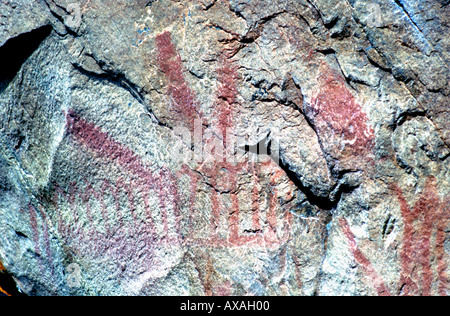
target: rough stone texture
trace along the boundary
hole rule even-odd
[[[1,0],[0,5],[0,55],[3,63],[0,78],[0,261],[22,292],[31,295],[448,295],[450,258],[449,109],[450,79],[450,6],[447,0],[348,0],[191,0],[116,1],[97,0]],[[81,24],[75,25],[68,20],[74,2],[81,15]]]

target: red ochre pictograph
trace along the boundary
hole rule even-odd
[[[275,185],[271,189],[269,210],[267,217],[270,228],[266,234],[240,235],[240,208],[237,191],[237,183],[239,174],[253,173],[253,180],[257,179],[256,172],[258,168],[263,168],[275,174],[280,171],[274,163],[267,162],[258,167],[246,161],[235,164],[219,160],[211,164],[199,164],[196,170],[210,178],[212,187],[225,187],[229,189],[231,202],[231,211],[229,215],[229,234],[226,241],[211,237],[211,243],[226,244],[230,246],[240,246],[248,244],[266,245],[275,244],[280,244],[281,240],[276,240],[272,231],[276,225],[277,200]],[[198,103],[194,98],[194,94],[188,86],[183,77],[183,66],[169,32],[164,32],[156,37],[158,53],[157,61],[161,70],[166,76],[169,87],[168,91],[173,101],[172,105],[178,113],[182,113],[185,120],[192,125],[193,119],[199,119],[203,122],[206,121],[198,108]],[[226,148],[226,131],[233,128],[233,115],[237,91],[236,82],[238,78],[237,67],[227,57],[225,52],[220,58],[221,65],[217,71],[218,75],[218,88],[215,96],[216,100],[212,121],[208,123],[220,133],[219,137],[212,135],[203,141],[207,144],[221,142],[220,148]],[[213,192],[211,197],[213,208],[212,212],[213,216],[211,226],[213,233],[217,227],[218,217],[225,206],[225,202],[217,192]],[[261,213],[259,209],[259,192],[255,184],[252,204],[255,209],[253,213],[253,231],[260,232]],[[197,172],[191,172],[191,180],[192,192],[196,192],[199,180]],[[286,211],[286,220],[290,221],[292,215]],[[195,212],[195,205],[191,204],[191,213]],[[172,86],[181,87],[173,90]],[[190,201],[195,204],[195,197]],[[225,173],[221,172],[226,169]]]
[[[447,267],[445,259],[445,251],[444,247],[445,241],[445,233],[450,223],[450,200],[448,197],[443,200],[441,200],[438,194],[436,184],[436,178],[428,177],[424,190],[419,196],[413,207],[409,205],[401,189],[394,184],[393,189],[398,198],[404,225],[403,240],[403,244],[400,251],[401,267],[401,283],[402,287],[401,292],[404,295],[421,295],[426,296],[434,294],[436,290],[432,285],[438,283],[437,290],[438,295],[446,296],[449,285],[449,277],[447,274]]]
[[[97,126],[83,118],[72,109],[66,113],[68,135],[94,158],[115,166],[118,171],[115,179],[105,179],[95,187],[87,180],[74,182],[63,188],[55,183],[52,204],[53,211],[46,215],[42,207],[30,204],[27,210],[21,211],[28,214],[33,234],[34,247],[41,264],[41,273],[52,277],[55,272],[45,267],[53,267],[50,240],[50,219],[55,224],[58,234],[73,253],[83,258],[110,258],[119,263],[135,262],[133,267],[127,271],[135,269],[133,276],[146,271],[153,271],[160,266],[162,271],[167,263],[160,261],[164,256],[158,254],[168,247],[179,247],[185,245],[204,248],[254,247],[277,248],[289,240],[293,215],[280,205],[276,186],[283,172],[272,160],[257,165],[247,162],[235,163],[219,162],[212,165],[198,164],[196,171],[185,165],[176,173],[163,166],[158,166],[145,162],[127,146],[118,142]],[[169,81],[169,94],[180,120],[191,125],[195,119],[206,120],[200,113],[195,95],[184,80],[181,61],[168,33],[164,33],[157,38],[159,66]],[[223,58],[223,66],[218,69],[219,81],[214,123],[221,132],[232,126],[233,106],[235,102],[237,72],[233,64]],[[196,204],[201,178],[199,172],[205,175],[214,187],[228,188],[229,192],[226,199],[214,189],[210,195],[212,209],[209,228],[203,235],[195,234],[190,220],[198,217],[200,206]],[[251,222],[253,227],[246,232],[242,227],[242,217],[237,182],[240,174],[251,174],[255,185],[250,193],[252,209]],[[209,295],[224,295],[232,292],[230,282],[218,283],[205,276],[205,286],[209,282]],[[189,206],[182,205],[179,189],[179,180],[186,175],[190,180]],[[182,236],[180,232],[181,207],[188,207],[188,232]],[[264,190],[268,209],[263,215],[261,209],[261,194]],[[218,234],[219,222],[225,222],[228,228],[226,236]],[[259,180],[260,175],[270,179],[269,184],[264,188]],[[225,138],[219,140],[227,142]]]
[[[381,296],[389,296],[390,292],[388,288],[382,279],[378,274],[370,262],[357,245],[354,234],[351,231],[349,224],[345,218],[340,218],[339,223],[347,239],[351,253],[356,261],[360,266],[368,278],[370,283],[374,286],[378,295]]]
[[[445,241],[445,233],[450,224],[450,198],[442,200],[438,196],[435,177],[429,177],[426,182],[424,190],[418,197],[413,207],[408,204],[401,189],[396,185],[392,185],[392,190],[399,200],[404,229],[403,230],[402,245],[399,251],[400,267],[400,277],[398,291],[398,295],[407,296],[427,296],[434,295],[447,296],[450,281],[448,276],[444,245]],[[380,276],[358,246],[346,219],[341,217],[339,224],[347,239],[351,253],[373,285],[379,295],[392,295]]]
[[[307,114],[316,128],[319,137],[327,143],[337,146],[339,153],[337,158],[346,157],[365,157],[373,149],[374,143],[374,132],[369,122],[367,115],[347,87],[344,79],[324,63],[320,63],[317,81],[318,85],[317,92],[312,98],[310,108]]]
[[[157,59],[160,69],[166,76],[168,83],[168,93],[172,99],[172,109],[176,110],[176,115],[179,121],[187,120],[188,126],[193,128],[194,124],[194,120],[199,117],[197,100],[195,94],[186,83],[183,76],[183,68],[181,58],[177,52],[176,48],[172,41],[171,36],[169,32],[164,32],[156,37]]]
[[[78,255],[92,257],[109,257],[118,262],[128,262],[130,258],[140,258],[137,274],[165,265],[157,255],[162,246],[173,247],[188,245],[207,248],[216,247],[249,247],[278,248],[290,239],[293,216],[286,207],[280,206],[277,185],[284,173],[271,159],[257,164],[248,161],[234,163],[219,161],[209,164],[200,164],[193,170],[185,165],[176,173],[163,166],[146,163],[128,147],[116,141],[108,134],[72,110],[66,113],[68,135],[96,158],[114,165],[121,171],[115,180],[108,179],[95,189],[87,180],[69,184],[69,188],[62,188],[55,184],[53,204],[56,209],[51,219],[56,223],[58,232],[67,244]],[[225,48],[218,70],[218,85],[213,119],[209,122],[202,114],[194,92],[185,81],[182,61],[168,31],[156,36],[157,62],[167,81],[171,107],[177,120],[193,130],[195,120],[206,122],[221,134],[218,140],[214,134],[203,141],[207,144],[221,141],[226,148],[226,131],[233,128],[234,107],[237,103],[237,68]],[[340,135],[345,146],[350,146],[353,153],[361,154],[371,147],[373,132],[367,125],[367,118],[351,95],[333,75],[331,79],[321,80],[323,87],[314,102],[314,121],[324,133],[333,132]],[[214,189],[210,195],[212,209],[208,233],[201,236],[194,235],[191,220],[198,216],[197,196],[201,180],[200,173],[207,178],[213,188],[226,188],[226,197]],[[52,265],[49,232],[49,218],[31,204],[28,210],[36,254],[46,254],[46,260]],[[254,185],[251,193],[251,229],[242,230],[242,215],[237,182],[239,175],[250,174]],[[178,185],[182,176],[189,176],[190,182],[188,233],[182,236],[180,226],[182,205]],[[231,284],[209,284],[209,276],[204,277],[210,295],[231,293]],[[219,236],[218,229],[220,221],[227,221],[227,236]],[[267,207],[263,215],[261,207],[261,195],[265,192]],[[296,268],[296,278],[301,285],[300,271]],[[143,207],[145,212],[137,214],[138,207]],[[60,212],[59,208],[69,210],[69,214]],[[134,223],[126,225],[125,221],[131,219]],[[330,104],[330,97],[339,102]],[[365,269],[371,273],[373,269],[369,266]],[[367,262],[362,255],[359,260]],[[339,119],[333,121],[333,114]],[[158,208],[154,207],[156,197]],[[259,181],[263,177],[270,180]],[[156,226],[164,228],[158,231]]]

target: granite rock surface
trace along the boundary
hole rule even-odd
[[[25,295],[448,295],[450,290],[450,124],[450,36],[450,8],[448,0],[182,0],[78,0],[0,0],[0,262]]]

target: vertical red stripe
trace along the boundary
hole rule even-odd
[[[418,292],[418,287],[416,283],[412,279],[414,259],[413,258],[415,240],[413,223],[415,219],[415,214],[411,211],[409,206],[407,202],[402,193],[401,189],[394,185],[393,190],[396,194],[400,204],[401,213],[403,220],[404,227],[403,238],[403,244],[400,252],[401,264],[401,270],[400,281],[402,288],[402,293],[405,295],[412,295]]]
[[[45,214],[45,212],[41,209],[43,216],[43,220],[44,230],[43,230],[45,249],[47,258],[46,258],[50,265],[52,278],[54,273],[53,261],[52,257],[51,246],[49,236],[48,218]]]
[[[445,253],[446,253],[444,248],[446,236],[446,230],[450,224],[450,198],[447,197],[441,204],[439,210],[438,215],[436,219],[437,223],[436,244],[437,267],[438,271],[438,289],[439,295],[443,296],[447,296],[447,290],[449,289],[450,279],[447,273],[448,269],[447,264],[445,258]]]
[[[164,72],[168,81],[168,91],[173,101],[175,110],[177,111],[181,120],[187,120],[189,129],[194,127],[194,121],[198,116],[198,107],[195,95],[186,83],[183,74],[183,68],[181,59],[172,40],[170,32],[166,31],[156,37],[157,57],[157,61],[162,72]]]
[[[41,272],[43,275],[44,271],[44,268],[42,258],[42,254],[40,248],[40,235],[36,213],[36,211],[34,207],[33,207],[30,203],[28,208],[29,212],[30,224],[32,228],[34,245],[35,249],[34,248],[35,252],[39,259]]]
[[[375,288],[379,296],[390,296],[390,291],[367,258],[358,247],[354,234],[352,233],[348,223],[346,219],[342,217],[339,220],[340,225],[343,232],[347,239],[349,246],[351,252],[354,258],[364,271],[366,275],[371,281],[372,284]]]

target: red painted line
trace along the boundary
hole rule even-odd
[[[404,225],[403,244],[400,255],[401,261],[401,281],[403,295],[420,295],[427,296],[432,294],[433,283],[436,279],[438,283],[438,293],[441,295],[446,295],[446,284],[448,284],[448,279],[446,273],[447,266],[444,259],[445,251],[443,250],[445,239],[445,230],[448,226],[450,222],[448,213],[448,204],[442,202],[438,195],[436,187],[436,179],[430,176],[426,181],[424,189],[412,208],[408,204],[399,186],[393,185],[392,189],[397,196],[400,206]],[[434,253],[436,254],[437,276],[435,277],[433,272],[432,259]],[[433,240],[434,235],[434,245],[430,244]]]
[[[59,206],[58,201],[60,196],[61,197],[65,194],[61,188],[58,184],[54,184],[54,191],[52,199],[52,203],[55,207],[57,209],[56,214],[58,214],[57,225],[57,229],[61,234],[64,238],[67,233],[66,232],[66,226],[63,220],[63,218],[60,211],[59,210]]]
[[[151,187],[155,189],[161,203],[161,207],[166,208],[166,200],[173,202],[175,211],[178,208],[177,201],[173,198],[178,196],[177,188],[175,183],[171,182],[174,178],[170,171],[166,168],[162,167],[159,168],[159,175],[155,177],[155,172],[151,170],[151,166],[147,166],[132,150],[112,139],[108,134],[101,131],[98,127],[93,124],[88,122],[82,118],[72,110],[69,110],[67,117],[68,132],[79,142],[87,147],[104,159],[110,160],[115,163],[127,172],[132,173],[137,176],[135,182],[144,188]],[[166,188],[170,189],[171,197],[167,196]]]
[[[447,265],[445,259],[445,252],[444,245],[446,236],[445,231],[446,227],[444,225],[440,225],[437,232],[436,239],[436,254],[437,258],[438,278],[438,289],[439,295],[444,296],[448,296],[447,292],[450,283],[450,279],[447,274]],[[450,212],[450,209],[447,209],[447,212]],[[448,224],[448,218],[447,221]]]
[[[295,278],[297,282],[298,288],[301,289],[303,288],[302,274],[300,268],[301,264],[296,254],[295,248],[293,247],[292,246],[292,250],[293,254],[292,257],[295,267]]]
[[[149,229],[150,232],[155,233],[156,233],[156,230],[154,220],[152,214],[152,212],[149,201],[149,194],[150,194],[149,190],[146,190],[142,192],[143,196],[142,196],[144,203],[145,212],[146,220],[146,225],[148,225]],[[121,205],[117,204],[117,208],[119,211],[120,206]]]
[[[271,187],[268,196],[269,203],[269,207],[266,216],[266,220],[268,224],[268,228],[265,231],[263,236],[264,244],[268,247],[275,246],[279,244],[279,239],[277,235],[277,214],[278,196],[276,187]]]
[[[41,250],[40,249],[40,232],[38,227],[38,223],[35,208],[30,203],[28,207],[29,212],[30,224],[32,228],[33,237],[34,245],[35,249],[34,249],[39,259],[40,265],[41,273],[44,274],[44,268]]]
[[[253,236],[243,236],[239,234],[240,218],[240,208],[237,194],[233,192],[237,184],[237,175],[244,169],[248,170],[252,167],[246,162],[235,165],[224,161],[217,163],[213,166],[200,165],[199,170],[210,178],[214,187],[231,188],[231,212],[228,219],[229,231],[227,241],[219,240],[216,233],[222,208],[221,198],[217,192],[213,192],[211,198],[212,207],[211,226],[211,244],[221,246],[225,243],[231,246],[239,246],[252,243],[258,238],[262,241],[260,234]],[[188,86],[183,76],[183,68],[180,57],[173,42],[169,32],[164,32],[156,37],[157,53],[157,59],[159,67],[166,77],[169,86],[168,93],[174,101],[174,105],[183,116],[188,119],[191,128],[193,128],[193,118],[202,118],[198,110],[198,103],[194,94]],[[210,139],[205,139],[203,143],[207,145],[215,144],[219,141],[226,147],[227,130],[232,129],[233,125],[233,106],[236,102],[238,73],[237,68],[230,59],[223,55],[220,62],[221,65],[217,71],[218,77],[218,86],[215,96],[217,101],[213,114],[213,121],[209,123],[215,128],[223,135],[216,136],[212,135]],[[261,228],[260,218],[258,190],[256,187],[252,193],[253,199],[252,206],[254,210],[252,218],[253,229],[257,230]],[[195,191],[199,181],[195,175],[193,180],[190,174],[192,183],[192,198],[195,202]],[[270,221],[275,221],[275,226],[271,229],[276,237],[276,213]],[[218,170],[227,169],[227,176],[220,175]],[[193,211],[193,201],[191,201],[191,214]],[[254,181],[259,182],[257,175]]]
[[[430,260],[431,258],[431,254],[430,250],[431,246],[432,228],[434,220],[434,214],[429,209],[430,205],[439,206],[439,198],[433,194],[431,186],[427,183],[425,191],[414,206],[414,213],[420,216],[421,228],[418,235],[415,252],[417,256],[416,262],[422,266],[422,296],[430,296],[433,279],[433,274]]]
[[[257,170],[256,166],[253,166],[252,171],[253,180],[252,201],[252,219],[253,229],[257,232],[256,238],[258,239],[257,244],[263,244],[262,231],[262,227],[260,221],[262,216],[261,211],[261,206],[259,201],[260,197],[260,182],[258,170],[260,172],[260,168]]]
[[[72,182],[70,185],[70,193],[66,193],[58,184],[55,184],[54,193],[52,200],[53,205],[56,207],[57,220],[57,229],[61,234],[63,238],[68,239],[72,236],[77,234],[76,227],[79,220],[77,212],[78,204],[75,200],[78,190],[76,183]],[[73,219],[71,225],[67,225],[63,219],[62,213],[60,212],[58,203],[61,199],[66,200],[69,205],[72,212],[72,217]]]
[[[167,168],[163,168],[159,170],[162,178],[166,179],[169,195],[173,197],[173,214],[175,221],[174,227],[176,232],[181,232],[181,224],[183,217],[181,210],[181,198],[178,187],[178,180],[176,175]],[[175,242],[178,244],[182,242],[181,236],[177,233]]]
[[[225,149],[227,145],[226,135],[227,137],[227,129],[233,128],[233,106],[236,102],[238,73],[237,75],[237,68],[228,58],[222,57],[220,62],[222,66],[217,70],[218,76],[218,88],[216,92],[216,100],[217,98],[216,107],[213,116],[217,120],[216,127],[220,130],[224,146]]]
[[[93,217],[91,211],[91,203],[90,205],[91,198],[96,198],[97,200],[99,199],[98,195],[95,191],[90,183],[89,183],[87,179],[85,179],[86,187],[85,185],[85,190],[80,196],[82,201],[85,206],[86,204],[86,211],[88,222],[92,224],[93,222]]]
[[[196,214],[195,204],[198,191],[198,187],[199,179],[200,175],[192,170],[186,165],[183,165],[179,172],[176,175],[177,180],[180,180],[183,175],[187,175],[190,180],[190,189],[189,206],[188,221],[187,219],[188,225],[187,229],[190,235],[194,228],[193,225],[193,218],[195,218]],[[189,243],[189,241],[184,241],[185,243]]]
[[[110,237],[112,232],[111,229],[109,221],[110,221],[108,214],[107,206],[105,202],[105,196],[109,190],[110,194],[111,193],[114,198],[115,203],[116,205],[116,209],[115,213],[119,214],[120,212],[120,207],[116,190],[110,183],[110,182],[105,179],[101,187],[101,194],[100,192],[101,200],[100,202],[101,206],[101,211],[103,220],[105,224],[106,236]]]
[[[181,243],[178,233],[181,217],[179,207],[179,197],[176,179],[172,172],[165,167],[154,167],[143,162],[140,157],[127,147],[116,141],[98,127],[82,118],[72,110],[69,110],[67,116],[67,130],[74,140],[91,151],[99,158],[115,164],[124,172],[130,175],[131,180],[127,184],[120,176],[115,183],[116,191],[114,195],[119,220],[113,224],[110,235],[96,230],[96,225],[91,221],[105,218],[106,210],[102,201],[104,196],[95,191],[88,183],[85,192],[78,192],[87,208],[86,212],[88,223],[80,224],[80,231],[74,236],[67,241],[75,247],[75,251],[84,255],[94,256],[107,255],[118,260],[123,260],[132,254],[138,256],[141,261],[153,254],[156,248],[164,244],[176,245]],[[149,193],[152,189],[158,197],[163,226],[163,232],[157,236],[149,203]],[[145,208],[146,217],[152,219],[143,223],[138,219],[135,205],[138,198],[137,194],[141,195]],[[120,215],[120,201],[123,197],[128,206],[133,222],[129,225],[124,225],[123,221],[125,214]],[[168,207],[173,207],[173,215],[175,219],[175,232],[169,232]],[[91,198],[98,199],[101,207],[101,213],[93,216],[91,208]],[[103,183],[101,189],[102,193],[109,186]],[[119,197],[119,190],[125,193]],[[146,261],[144,265],[149,266],[150,262]],[[87,227],[87,230],[83,230],[83,226]]]
[[[68,201],[70,205],[72,211],[72,215],[74,223],[78,223],[80,217],[78,213],[78,205],[79,203],[75,200],[77,195],[78,195],[79,190],[77,184],[74,182],[73,181],[70,185],[70,192],[68,197]]]
[[[157,57],[157,61],[161,70],[165,74],[168,81],[168,92],[172,99],[175,110],[179,115],[179,119],[183,120],[187,119],[188,127],[193,128],[195,119],[199,117],[198,106],[195,94],[186,83],[183,74],[183,66],[180,57],[172,40],[170,32],[166,31],[156,37]]]
[[[35,244],[35,253],[39,255],[40,255],[39,244],[39,230],[37,226],[37,220],[36,216],[35,211],[32,205],[30,204],[28,208],[29,209],[29,213],[30,223],[32,228],[34,244]]]
[[[191,180],[191,194],[189,202],[189,227],[195,215],[195,207],[199,178],[197,173],[185,167],[176,175],[163,167],[156,171],[152,171],[152,166],[147,165],[130,149],[114,140],[109,135],[93,124],[88,122],[70,109],[67,115],[68,131],[76,141],[92,151],[101,158],[115,163],[123,170],[136,176],[132,183],[128,183],[128,202],[134,222],[138,225],[135,213],[135,198],[134,193],[129,191],[139,188],[143,199],[150,231],[154,231],[154,224],[150,208],[148,192],[154,190],[158,196],[165,236],[161,242],[168,242],[172,237],[169,232],[167,212],[169,204],[173,203],[177,228],[182,217],[179,208],[180,199],[178,192],[177,183],[182,174],[187,174]],[[183,76],[184,71],[180,58],[172,41],[170,33],[166,32],[157,36],[157,60],[160,68],[165,74],[169,87],[168,92],[172,99],[177,110],[184,118],[191,122],[193,118],[202,118],[198,111],[198,105],[194,94],[188,86]],[[225,135],[225,130],[232,127],[232,106],[236,101],[237,87],[236,82],[238,78],[236,67],[226,58],[223,65],[218,71],[219,79],[218,89],[216,93],[217,105],[215,112],[216,124]],[[251,167],[248,163],[240,163],[236,165],[224,162],[210,167],[198,168],[219,187],[229,188],[233,192],[237,184],[238,172],[249,171]],[[232,212],[229,218],[229,233],[227,241],[216,238],[209,241],[211,246],[233,246],[254,243],[256,236],[240,236],[239,231],[239,202],[236,193],[231,193]],[[87,186],[86,192],[81,195],[88,208],[87,212],[88,220],[92,222],[92,216],[90,208],[90,198],[100,199],[101,209],[101,217],[108,223],[108,218],[103,200],[104,190],[109,186],[103,182],[102,190],[100,196]],[[219,222],[220,212],[223,203],[220,196],[216,194],[211,197],[213,206],[211,226],[213,235]],[[253,228],[257,230],[261,227],[260,219],[261,215],[258,203],[259,190],[255,188],[251,193],[253,197],[252,206],[254,210],[252,218]],[[276,204],[279,200],[274,193],[275,198],[271,197],[273,214],[269,215],[272,235],[276,237]],[[228,176],[218,175],[220,169],[226,169]],[[116,186],[125,188],[127,184],[117,181]],[[259,182],[258,174],[253,172],[255,182]],[[279,171],[275,177],[280,177],[283,173]],[[292,220],[287,213],[287,222]],[[276,238],[272,238],[274,243],[279,242]],[[179,237],[174,237],[176,243]],[[186,243],[194,241],[188,239]],[[118,208],[120,202],[116,201]],[[119,199],[115,194],[114,199]]]
[[[403,245],[400,253],[401,265],[401,271],[400,282],[403,288],[401,292],[405,295],[414,295],[414,293],[418,293],[418,285],[412,280],[413,268],[414,259],[413,259],[415,239],[413,223],[416,217],[416,214],[410,210],[410,208],[407,202],[402,193],[401,189],[394,185],[393,190],[396,194],[400,204],[401,213],[403,220],[404,225],[403,240]]]
[[[78,141],[88,147],[93,151],[97,153],[104,158],[115,162],[126,170],[140,176],[145,180],[154,180],[147,168],[133,151],[112,139],[108,134],[101,131],[98,127],[93,124],[88,122],[82,118],[72,110],[68,110],[67,120],[68,132],[74,136]]]
[[[437,191],[436,178],[432,176],[427,179],[425,187],[414,207],[424,218],[422,221],[422,227],[420,232],[421,240],[422,254],[421,261],[423,272],[423,295],[431,295],[431,291],[434,279],[432,265],[432,249],[435,249],[437,265],[437,274],[438,294],[446,296],[446,287],[448,284],[448,279],[446,275],[447,266],[444,260],[445,229],[450,225],[449,198],[447,198],[447,203],[441,200]],[[433,231],[436,231],[434,248],[431,244]]]
[[[369,119],[360,106],[353,95],[346,86],[345,80],[326,65],[322,63],[321,68],[321,74],[317,79],[319,88],[317,94],[312,98],[311,107],[308,115],[316,127],[319,133],[319,137],[326,138],[330,137],[339,144],[343,153],[346,151],[351,155],[360,156],[365,156],[373,148],[374,142],[374,132],[369,123]],[[330,143],[330,139],[326,140]]]
[[[438,279],[438,289],[439,295],[444,296],[448,296],[447,291],[449,288],[450,283],[450,279],[447,272],[448,270],[447,263],[445,259],[445,254],[446,254],[444,246],[445,244],[446,234],[445,232],[450,224],[450,199],[448,196],[441,204],[439,210],[437,218],[436,248]]]
[[[339,220],[340,226],[343,232],[346,237],[351,251],[354,258],[364,271],[366,275],[371,281],[371,283],[375,288],[379,296],[390,296],[390,292],[388,288],[382,279],[373,267],[371,263],[358,247],[354,234],[352,233],[348,223],[346,219],[342,217]]]
[[[232,294],[232,283],[229,281],[225,281],[225,282],[216,286],[214,286],[213,290],[214,296],[231,296]]]
[[[128,201],[128,208],[132,216],[132,220],[133,224],[129,226],[130,232],[132,235],[136,236],[138,233],[138,228],[139,224],[137,220],[135,201],[134,187],[132,184],[128,184],[124,182],[122,182],[119,187],[121,188],[122,192],[124,192],[126,196],[126,200]],[[162,211],[165,215],[165,208],[163,208]],[[166,230],[163,231],[166,232]]]
[[[54,272],[53,262],[52,255],[50,242],[49,235],[48,222],[48,218],[45,214],[45,213],[41,208],[42,216],[43,214],[43,219],[44,231],[43,229],[44,241],[45,249],[47,258],[46,258],[50,265],[52,278],[54,274]]]

